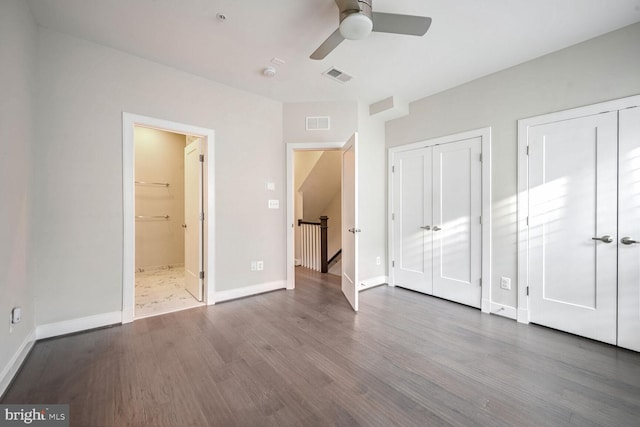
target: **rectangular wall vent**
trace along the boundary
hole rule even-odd
[[[318,116],[316,117],[306,117],[306,130],[330,130],[330,116]]]
[[[340,83],[345,83],[349,81],[354,77],[334,67],[331,67],[330,69],[322,73],[322,74],[331,79]]]

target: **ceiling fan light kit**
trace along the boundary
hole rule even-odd
[[[311,55],[311,59],[319,60],[323,59],[345,39],[358,40],[366,38],[372,31],[417,36],[424,36],[431,24],[431,18],[427,17],[373,12],[372,7],[372,0],[335,0],[339,10],[339,28],[332,33]]]

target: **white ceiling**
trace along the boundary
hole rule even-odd
[[[430,16],[433,20],[432,26],[423,38],[373,32],[366,40],[345,41],[322,61],[310,60],[309,56],[338,26],[338,9],[332,0],[29,0],[30,9],[39,25],[83,38],[244,90],[286,102],[301,102],[356,99],[369,103],[394,95],[407,101],[412,101],[634,23],[640,21],[640,0],[374,0],[373,11]],[[333,65],[355,77],[350,83],[341,84],[320,75]],[[274,78],[265,78],[260,71],[267,66],[278,68]],[[287,62],[279,67],[270,62],[275,56]],[[215,18],[217,13],[224,13],[228,19],[222,23]]]

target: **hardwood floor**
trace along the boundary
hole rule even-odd
[[[226,303],[139,320],[131,324],[38,342],[6,396],[2,403],[70,403],[71,426],[323,426],[327,425],[362,426],[640,426],[640,354],[537,326],[522,324],[477,310],[402,289],[382,286],[360,293],[361,312],[355,314],[339,291],[339,277],[297,269],[296,291],[279,291]]]

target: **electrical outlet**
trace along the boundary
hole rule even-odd
[[[263,271],[264,269],[264,262],[261,260],[256,262],[258,272],[259,271]]]
[[[257,262],[255,261],[251,261],[251,271],[257,271]]]
[[[502,276],[500,280],[500,285],[501,289],[510,290],[511,290],[511,279],[507,277]]]
[[[381,257],[379,256],[377,257],[376,258],[376,265],[381,265]]]

